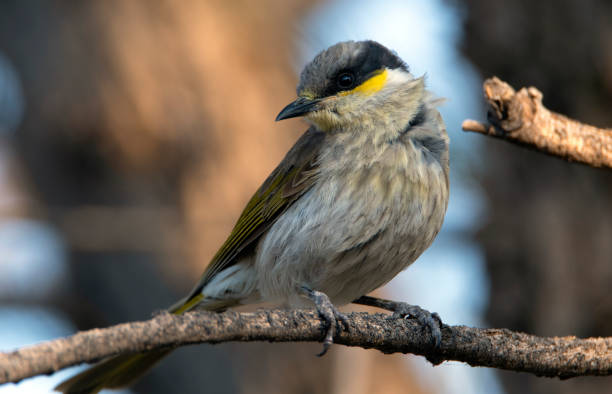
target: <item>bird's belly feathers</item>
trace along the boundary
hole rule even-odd
[[[326,293],[335,304],[342,305],[383,285],[409,265],[430,245],[441,226],[446,207],[448,193],[446,181],[439,163],[430,163],[415,167],[411,160],[406,160],[407,152],[403,149],[399,152],[404,160],[396,160],[388,156],[397,152],[386,153],[387,161],[380,161],[363,168],[345,168],[334,174],[323,174],[316,184],[283,214],[259,243],[255,263],[259,292],[263,300],[285,302],[296,307],[306,303],[297,290],[302,285]]]

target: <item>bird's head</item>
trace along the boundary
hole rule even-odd
[[[282,110],[276,118],[278,120],[301,116],[321,130],[327,131],[355,129],[362,125],[383,123],[388,131],[392,129],[401,130],[416,116],[422,104],[425,90],[422,78],[415,78],[409,73],[407,65],[393,52],[375,41],[349,41],[336,44],[318,54],[302,71],[297,91],[298,98]]]

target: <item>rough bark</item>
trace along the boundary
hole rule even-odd
[[[301,342],[306,341],[321,341],[325,333],[324,324],[314,311],[288,310],[261,310],[253,313],[226,312],[219,314],[207,312],[194,312],[179,316],[163,313],[147,321],[122,324],[103,329],[95,329],[78,333],[70,337],[58,339],[0,354],[0,383],[15,382],[40,374],[48,374],[66,367],[85,362],[92,362],[121,353],[143,351],[166,347],[176,347],[190,344],[235,341]],[[415,320],[391,318],[384,314],[360,313],[349,314],[349,326],[336,336],[335,343],[343,345],[377,349],[384,353],[410,353],[426,356],[434,365],[446,360],[462,361],[474,366],[484,366],[531,373],[541,376],[567,378],[589,375],[612,375],[612,338],[538,337],[503,329],[483,329],[460,326],[442,326],[442,345],[437,349],[432,347],[429,335],[424,335],[420,325]]]
[[[547,109],[542,103],[543,94],[535,87],[523,88],[516,92],[510,85],[496,77],[485,80],[483,85],[484,95],[489,105],[488,118],[490,125],[471,120],[464,121],[462,125],[463,130],[477,132],[531,147],[542,152],[561,157],[568,160],[584,163],[594,167],[605,167],[612,168],[612,129],[602,129],[581,123]]]

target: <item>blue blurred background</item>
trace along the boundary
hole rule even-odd
[[[186,1],[119,2],[32,1],[0,3],[0,350],[6,350],[86,329],[139,319],[169,305],[190,288],[233,225],[244,204],[306,126],[298,120],[274,123],[275,114],[293,98],[299,70],[319,51],[341,40],[375,39],[398,53],[416,75],[426,75],[427,87],[446,102],[440,107],[451,139],[451,200],[443,229],[431,248],[412,266],[378,293],[439,312],[446,324],[506,327],[541,335],[609,335],[612,331],[612,235],[612,178],[607,172],[574,165],[459,130],[462,119],[486,117],[481,97],[482,78],[497,75],[518,87],[532,84],[543,90],[547,107],[597,125],[612,125],[612,25],[612,6],[604,0],[497,3],[481,0]],[[562,382],[447,362],[435,368],[421,357],[394,355],[337,346],[323,359],[314,358],[318,344],[246,344],[190,347],[177,352],[126,393],[208,392],[213,393],[607,393],[612,385],[610,379],[583,378]],[[0,386],[0,393],[45,393],[80,366],[56,374]]]

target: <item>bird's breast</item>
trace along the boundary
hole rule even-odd
[[[260,278],[260,291],[264,299],[286,299],[293,304],[299,304],[300,299],[295,297],[295,286],[306,285],[326,293],[336,303],[343,304],[384,284],[413,261],[431,242],[440,228],[446,207],[447,193],[442,170],[433,163],[420,160],[418,149],[411,144],[390,144],[376,151],[370,147],[361,149],[362,156],[351,145],[322,156],[319,176],[312,188],[301,197],[281,216],[262,239],[257,250],[256,269]]]

